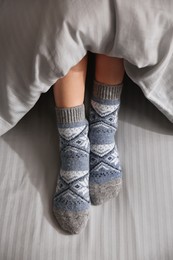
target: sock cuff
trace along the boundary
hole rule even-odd
[[[85,108],[84,104],[74,107],[66,108],[55,108],[56,112],[57,123],[59,124],[72,123],[76,123],[85,120]]]
[[[99,81],[94,80],[94,83],[93,96],[100,99],[104,99],[111,100],[118,99],[120,98],[123,86],[123,83],[115,85],[111,85],[103,83],[97,82]]]

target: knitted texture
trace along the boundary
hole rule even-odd
[[[57,220],[62,228],[67,231],[71,233],[78,233],[86,226],[89,216],[90,199],[89,194],[89,160],[90,146],[88,136],[88,122],[85,118],[84,105],[82,105],[74,108],[56,109],[58,132],[59,132],[60,148],[60,160],[61,164],[60,169],[60,173],[58,177],[57,182],[56,190],[53,201],[53,211],[55,215]]]
[[[122,84],[114,86],[99,83],[94,80],[94,88],[93,95],[91,101],[91,105],[89,117],[89,135],[91,152],[90,155],[90,174],[89,185],[91,202],[96,205],[104,202],[118,195],[121,188],[122,182],[122,172],[120,164],[118,151],[117,146],[115,142],[115,134],[117,130],[118,126],[118,113],[120,106],[120,97],[122,89]]]

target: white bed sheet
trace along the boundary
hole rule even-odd
[[[55,189],[58,170],[58,145],[53,100],[51,91],[43,95],[34,108],[22,119],[18,125],[0,138],[0,260],[7,260],[118,260],[173,260],[173,254],[173,162],[172,158],[173,150],[173,126],[166,117],[153,106],[144,96],[139,88],[126,78],[123,91],[119,119],[119,125],[117,139],[123,171],[123,187],[119,197],[99,206],[92,206],[90,219],[85,230],[78,235],[67,235],[59,227],[51,211],[52,197]]]

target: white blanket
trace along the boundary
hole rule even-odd
[[[45,92],[61,77],[67,74],[70,68],[80,61],[88,51],[105,54],[112,56],[124,58],[126,72],[129,76],[142,90],[145,95],[159,110],[163,112],[168,119],[173,123],[173,75],[172,71],[173,63],[173,0],[133,0],[133,2],[126,0],[58,0],[54,1],[42,0],[0,0],[0,136],[13,127],[35,104],[39,98],[41,93]]]

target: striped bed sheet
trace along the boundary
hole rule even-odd
[[[52,198],[55,188],[59,166],[58,157],[58,147],[52,90],[42,95],[33,109],[12,129],[0,138],[0,260],[7,260],[99,260],[173,260],[173,173],[173,162],[172,158],[173,150],[173,124],[151,103],[145,97],[139,87],[126,76],[119,115],[119,128],[116,136],[123,170],[123,188],[118,197],[100,206],[92,206],[90,218],[87,228],[78,235],[67,235],[61,230],[52,214]],[[91,84],[89,79],[87,84]]]

